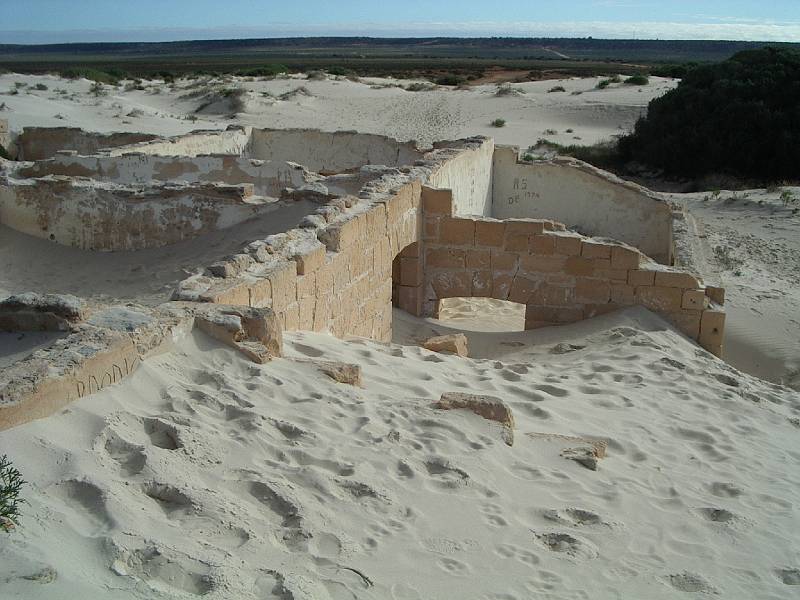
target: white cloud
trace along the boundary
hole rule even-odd
[[[800,42],[800,22],[782,23],[753,21],[739,22],[730,19],[726,22],[687,23],[683,22],[517,22],[511,23],[487,21],[477,22],[370,23],[308,24],[274,24],[267,26],[228,26],[204,29],[153,28],[139,29],[53,31],[0,31],[0,43],[21,43],[25,44],[100,41],[165,41],[169,40],[317,36],[429,37],[434,36],[471,37],[500,36],[525,37],[577,37],[657,39],[747,40]]]

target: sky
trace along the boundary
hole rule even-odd
[[[800,0],[504,0],[496,2],[485,0],[327,0],[97,0],[0,0],[0,42],[25,44],[106,41],[150,41],[305,36],[339,36],[412,37],[458,36],[579,37],[662,39],[720,39],[800,42]]]

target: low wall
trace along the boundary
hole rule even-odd
[[[11,138],[8,121],[5,119],[0,119],[0,145],[5,151],[10,152],[11,148]]]
[[[145,154],[127,154],[120,156],[80,156],[67,153],[58,153],[53,159],[37,162],[32,166],[18,170],[18,176],[32,178],[52,175],[89,177],[96,180],[127,184],[148,184],[154,181],[178,181],[190,183],[219,182],[230,184],[252,184],[257,195],[278,197],[282,189],[288,187],[299,187],[312,180],[308,171],[301,165],[280,161],[263,161],[232,155],[202,155],[194,157],[169,157]]]
[[[455,204],[448,191],[423,188],[422,201],[424,220],[422,241],[412,252],[402,255],[396,296],[399,306],[414,314],[429,316],[437,314],[439,300],[452,297],[488,297],[526,304],[526,329],[579,321],[638,303],[661,315],[712,353],[721,355],[725,313],[712,299],[722,300],[719,288],[706,288],[692,275],[655,264],[634,247],[595,240],[566,231],[564,225],[547,220],[462,218],[454,216]]]
[[[93,154],[103,149],[138,143],[156,139],[158,136],[152,134],[120,132],[116,133],[98,133],[88,132],[78,128],[71,128],[65,127],[59,128],[25,127],[16,140],[17,160],[24,161],[31,161],[47,159],[55,155],[58,151],[65,150],[75,151],[83,155]]]
[[[133,250],[164,246],[236,224],[265,211],[273,210],[281,204],[276,202],[252,201],[252,186],[233,186],[213,184],[174,186],[154,186],[133,189],[64,177],[49,177],[42,179],[28,179],[13,183],[0,181],[0,222],[20,232],[78,248],[104,251]]]
[[[657,195],[642,187],[622,180],[582,162],[567,158],[544,162],[523,163],[518,161],[518,149],[514,147],[497,147],[494,154],[494,171],[491,216],[499,219],[514,218],[532,218],[555,219],[586,235],[607,237],[619,240],[636,247],[659,263],[671,265],[673,253],[672,230],[672,212],[669,204]],[[463,214],[457,207],[456,214]]]
[[[456,214],[464,215],[492,216],[493,180],[493,156],[495,152],[494,140],[487,138],[479,138],[480,144],[464,149],[463,146],[456,149],[453,157],[444,163],[429,176],[427,186],[452,190],[454,205]],[[437,144],[435,148],[446,148],[447,144]]]
[[[400,142],[381,135],[359,133],[351,131],[327,132],[317,130],[297,129],[274,130],[270,129],[253,129],[246,151],[246,156],[264,160],[287,160],[299,163],[315,172],[334,173],[357,168],[367,164],[393,166],[411,165],[424,155],[413,142]]]

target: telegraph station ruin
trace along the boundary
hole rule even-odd
[[[49,331],[53,336],[26,355],[6,359],[0,380],[0,429],[46,415],[76,398],[115,382],[132,372],[143,358],[167,348],[175,338],[198,326],[260,362],[280,353],[281,331],[305,330],[391,341],[393,306],[418,316],[436,316],[440,300],[453,297],[489,297],[524,304],[527,329],[574,322],[637,304],[656,312],[710,352],[721,356],[724,324],[723,289],[707,286],[676,263],[676,224],[683,216],[659,195],[573,159],[523,162],[516,147],[495,146],[492,139],[481,137],[438,143],[428,150],[373,134],[231,127],[224,131],[200,131],[168,139],[142,134],[96,134],[68,128],[27,128],[9,143],[17,161],[0,160],[0,225],[3,235],[24,236],[27,245],[54,262],[64,254],[80,257],[69,266],[82,288],[57,287],[46,276],[24,289],[7,273],[0,286],[21,292],[0,302],[0,331]],[[124,268],[138,269],[163,271],[163,291],[137,288]],[[182,270],[168,268],[176,256],[183,257]]]

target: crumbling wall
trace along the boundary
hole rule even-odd
[[[146,185],[153,181],[171,182],[178,181],[190,183],[219,182],[230,184],[253,184],[256,195],[278,197],[282,189],[288,187],[299,187],[315,179],[303,166],[285,161],[264,161],[232,155],[201,155],[194,157],[169,157],[145,154],[125,154],[121,156],[82,156],[63,152],[46,161],[40,161],[31,166],[18,171],[18,176],[31,178],[52,175],[89,177],[93,179],[118,183]]]
[[[413,256],[402,258],[399,306],[415,314],[436,315],[439,300],[451,297],[489,297],[526,304],[526,329],[574,322],[635,304],[643,305],[664,317],[679,329],[714,354],[721,355],[725,314],[718,305],[722,300],[721,289],[702,286],[698,278],[654,263],[636,249],[622,244],[595,240],[566,231],[564,225],[548,220],[516,219],[503,220],[455,217],[453,203],[447,191],[423,188],[422,203],[424,218],[422,242]]]
[[[658,262],[671,265],[673,253],[672,228],[672,212],[668,203],[659,196],[640,186],[622,180],[582,162],[565,158],[544,162],[527,163],[518,161],[518,148],[505,146],[495,148],[492,206],[491,215],[497,219],[516,218],[555,219],[587,235],[613,238],[634,246]]]
[[[327,331],[338,337],[359,336],[385,341],[391,340],[392,312],[392,261],[402,250],[420,239],[419,206],[422,184],[414,180],[371,202],[358,203],[356,199],[334,200],[340,217],[325,223],[306,222],[307,228],[293,230],[250,245],[246,252],[209,267],[209,273],[184,280],[174,295],[174,299],[272,308],[279,316],[285,330]],[[320,210],[328,215],[331,205]]]
[[[59,150],[70,150],[86,155],[95,153],[103,149],[149,141],[159,137],[152,134],[123,132],[111,133],[100,133],[88,132],[78,128],[61,127],[57,128],[31,127],[25,127],[16,140],[17,160],[31,161],[47,159],[55,155]]]
[[[400,142],[381,135],[359,133],[352,131],[326,132],[317,130],[297,129],[274,130],[270,129],[253,129],[246,153],[248,157],[265,160],[288,160],[302,164],[312,171],[326,173],[336,173],[357,168],[367,164],[391,166],[411,165],[424,154],[417,149],[414,142]]]
[[[233,225],[262,212],[276,209],[281,204],[252,201],[253,188],[249,185],[200,184],[177,186],[150,186],[146,188],[129,188],[64,177],[17,181],[13,184],[0,181],[0,222],[20,232],[78,248],[104,251],[133,250],[163,246]]]
[[[5,151],[10,153],[11,147],[11,138],[8,121],[5,119],[0,119],[0,145]]]
[[[474,138],[479,143],[463,149],[463,142],[459,142],[449,160],[443,161],[428,178],[427,186],[451,190],[456,214],[463,216],[469,215],[492,216],[493,178],[493,156],[495,152],[494,140],[487,138]],[[436,144],[435,148],[446,148],[453,143]]]

